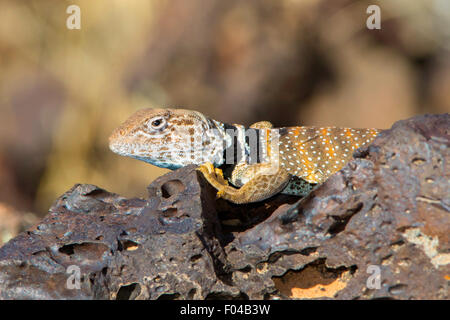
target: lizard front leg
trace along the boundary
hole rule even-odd
[[[218,190],[225,186],[228,186],[228,180],[224,179],[222,170],[218,168],[215,168],[213,164],[209,162],[206,162],[198,167],[197,170],[201,172],[205,178],[212,186]]]
[[[218,190],[217,195],[218,198],[222,198],[237,204],[247,203],[260,201],[268,198],[282,191],[288,183],[290,179],[290,174],[280,167],[275,172],[272,168],[270,164],[259,164],[249,165],[248,168],[252,171],[257,173],[252,178],[245,183],[238,189],[223,183],[225,181],[221,175],[217,176],[217,170],[222,171],[213,167],[212,164],[203,164],[199,169],[203,174],[206,179],[212,186]]]

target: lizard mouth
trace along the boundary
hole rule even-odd
[[[121,154],[124,152],[121,150],[125,149],[123,147],[123,144],[120,144],[113,141],[110,141],[109,146],[110,150],[115,153],[117,154]]]
[[[109,142],[109,149],[113,152],[120,155],[125,156],[129,155],[130,154],[134,154],[134,150],[133,145],[125,141],[121,141],[113,138],[114,137],[110,137]]]

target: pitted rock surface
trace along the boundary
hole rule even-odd
[[[450,189],[449,114],[421,116],[398,122],[390,129],[383,131],[371,145],[358,151],[351,162],[303,199],[279,195],[260,203],[236,205],[215,198],[215,192],[191,165],[159,177],[148,188],[148,199],[127,199],[92,185],[76,185],[55,201],[48,214],[38,225],[16,237],[0,248],[0,299],[7,299],[244,299],[310,299],[315,298],[360,299],[390,298],[395,299],[448,299],[450,275]]]

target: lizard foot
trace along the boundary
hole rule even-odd
[[[267,167],[271,165],[263,164],[257,164],[263,172],[257,173],[246,183],[242,187],[238,189],[228,185],[228,182],[224,179],[222,171],[216,168],[210,163],[201,164],[198,169],[204,176],[207,181],[217,190],[216,197],[218,198],[222,198],[237,204],[254,202],[263,200],[281,191],[286,186],[290,179],[290,174],[286,171],[280,169],[274,173],[268,173]]]
[[[214,187],[219,190],[221,190],[224,186],[228,186],[228,181],[224,178],[222,170],[218,168],[215,168],[213,164],[209,162],[208,162],[201,165],[196,169],[201,172],[207,181]]]
[[[226,196],[226,192],[225,188],[223,188],[219,190],[218,191],[216,194],[216,199],[222,198],[225,194]]]

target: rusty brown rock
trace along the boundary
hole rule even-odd
[[[244,283],[251,279],[265,279],[264,290],[248,296],[258,298],[270,293],[292,298],[334,297],[339,299],[372,298],[415,299],[448,299],[448,286],[450,271],[450,253],[449,230],[450,226],[449,145],[450,116],[446,115],[422,116],[396,123],[393,128],[384,132],[366,149],[360,150],[353,161],[307,197],[294,205],[280,207],[266,221],[239,235],[227,249],[229,260],[235,262],[236,267],[242,267],[242,261],[248,261],[251,267],[244,278],[236,276],[235,283]],[[372,281],[373,270],[380,270],[380,285]],[[313,276],[309,284],[305,285],[312,272],[307,272],[312,266],[321,277]]]
[[[0,248],[0,299],[28,298],[71,299],[203,299],[214,298],[243,299],[300,298],[371,299],[382,298],[405,299],[448,299],[450,272],[450,240],[449,136],[450,116],[446,114],[421,116],[398,122],[389,130],[384,131],[369,147],[358,151],[354,160],[304,199],[279,195],[262,203],[238,205],[215,199],[215,192],[191,166],[164,175],[149,185],[149,199],[126,199],[91,185],[76,185],[57,200],[44,220],[35,228],[19,235]],[[69,289],[67,283],[73,280],[67,272],[70,265],[80,269],[80,289]]]
[[[222,234],[214,207],[213,193],[202,191],[195,168],[188,167],[157,179],[149,188],[150,199],[126,199],[91,185],[76,185],[56,201],[46,218],[34,229],[21,234],[0,249],[0,296],[4,299],[42,298],[49,299],[113,299],[204,298],[211,292],[227,292],[238,297],[240,291],[226,285],[226,262],[223,248],[216,236]],[[67,282],[71,274],[71,265],[80,268],[80,289],[68,289]],[[219,281],[223,276],[225,281]]]

